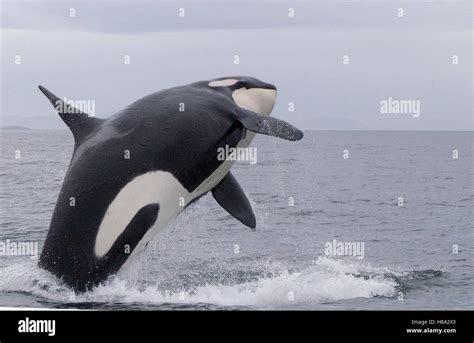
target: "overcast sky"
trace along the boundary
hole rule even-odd
[[[1,1],[1,125],[21,125],[36,128],[65,128],[51,106],[36,87],[41,83],[62,98],[95,101],[97,117],[108,117],[136,99],[160,89],[228,75],[251,75],[278,86],[278,99],[273,115],[291,122],[303,129],[456,130],[473,130],[472,99],[472,1],[364,1],[356,2],[314,1],[310,2],[222,1],[184,1],[174,2],[152,1]],[[390,98],[398,100],[420,101],[420,115],[381,113],[381,101]],[[349,55],[349,64],[343,64],[343,55]],[[130,56],[130,64],[124,64],[124,55]],[[179,7],[185,8],[184,17],[179,16]],[[295,17],[288,17],[290,7],[294,9]],[[234,55],[239,55],[240,64],[234,64]],[[294,112],[287,110],[290,102],[294,103]],[[21,64],[15,64],[17,54],[21,57]],[[458,64],[453,64],[453,55],[458,56]],[[75,17],[70,17],[71,8],[75,9]],[[403,18],[398,16],[403,7]]]

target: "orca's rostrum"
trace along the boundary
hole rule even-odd
[[[75,143],[73,155],[59,195],[38,265],[51,272],[76,291],[85,291],[99,284],[120,269],[124,263],[143,249],[147,243],[188,205],[211,190],[216,200],[226,211],[248,227],[256,228],[256,221],[248,199],[230,171],[233,161],[217,159],[218,150],[227,147],[247,147],[257,132],[293,141],[301,139],[304,134],[289,123],[270,117],[276,98],[276,87],[251,77],[227,77],[208,81],[202,81],[153,93],[133,103],[106,120],[93,117],[74,108],[43,87],[39,86],[74,135]]]

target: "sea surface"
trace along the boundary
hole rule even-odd
[[[474,195],[473,132],[456,132],[306,131],[304,140],[292,142],[258,135],[251,146],[257,147],[257,163],[237,162],[232,170],[250,199],[257,218],[257,230],[248,229],[231,217],[208,195],[188,208],[127,268],[90,292],[77,295],[49,273],[37,267],[37,261],[29,256],[0,256],[0,307],[21,307],[123,309],[178,309],[347,310],[373,309],[390,310],[415,309],[474,309]],[[2,130],[1,134],[0,173],[0,241],[36,242],[40,251],[47,233],[51,216],[73,150],[73,137],[67,130]],[[364,244],[363,256],[333,255],[325,248],[334,241]],[[457,159],[453,158],[453,150],[457,150]]]

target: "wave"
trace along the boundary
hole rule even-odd
[[[227,307],[239,306],[261,308],[292,308],[302,305],[316,309],[318,304],[356,298],[395,297],[402,286],[402,279],[413,274],[394,272],[382,267],[378,268],[358,262],[320,257],[309,266],[300,270],[289,270],[276,262],[271,262],[256,275],[242,279],[233,278],[234,273],[227,273],[227,280],[204,277],[200,285],[183,285],[181,290],[177,287],[165,287],[162,283],[144,282],[137,279],[130,278],[124,273],[111,279],[87,293],[75,294],[49,273],[38,268],[33,261],[11,265],[0,270],[0,292],[29,294],[44,299],[45,306],[53,306],[47,303],[60,303],[67,307],[79,307],[83,304],[91,303],[98,304],[102,303],[133,304],[139,303],[153,305],[165,304],[192,305],[206,304]]]

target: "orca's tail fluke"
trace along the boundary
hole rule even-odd
[[[47,97],[61,118],[71,130],[75,138],[76,144],[79,144],[82,140],[103,123],[103,120],[98,118],[92,117],[69,104],[55,95],[43,86],[39,85],[40,91]]]

